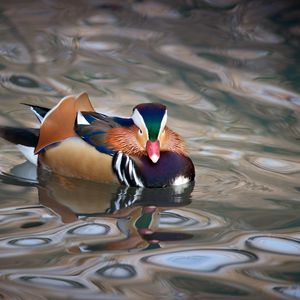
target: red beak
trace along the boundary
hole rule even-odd
[[[159,160],[160,156],[160,144],[158,140],[157,140],[153,142],[149,140],[148,140],[146,144],[146,148],[148,156],[152,161],[154,163],[155,163]]]

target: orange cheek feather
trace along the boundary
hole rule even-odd
[[[141,156],[146,154],[145,149],[141,146],[142,140],[141,141],[138,137],[137,132],[137,127],[134,125],[128,128],[121,128],[121,127],[109,129],[106,136],[106,142],[108,146],[112,149],[116,151],[120,151],[126,154],[131,155]]]

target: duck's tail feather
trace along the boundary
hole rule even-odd
[[[33,105],[26,103],[20,103],[22,104],[30,107],[31,110],[35,115],[39,121],[41,123],[46,115],[50,110],[49,108],[41,107],[42,106]]]
[[[8,126],[0,126],[0,137],[1,137],[8,141],[12,143],[21,145],[29,147],[34,147],[37,145],[39,134],[39,129],[29,128],[10,127]]]
[[[29,128],[23,128],[4,126],[0,126],[0,137],[12,143],[17,145],[18,148],[28,160],[34,164],[37,164],[37,157],[34,153],[34,149],[36,146],[38,142],[39,133],[39,129]]]

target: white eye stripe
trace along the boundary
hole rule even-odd
[[[134,123],[143,133],[144,130],[147,134],[147,139],[149,136],[148,131],[143,118],[137,109],[134,109],[133,113],[131,117]]]
[[[158,136],[158,140],[160,137],[160,136],[164,129],[166,125],[167,121],[167,110],[165,110],[165,113],[163,118],[162,119],[160,128]]]

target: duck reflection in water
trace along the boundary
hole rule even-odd
[[[172,208],[185,206],[191,203],[191,194],[195,185],[191,183],[179,186],[162,188],[139,188],[97,183],[77,179],[69,178],[42,170],[37,173],[37,184],[39,201],[43,205],[51,209],[60,216],[61,220],[65,223],[75,222],[79,220],[95,220],[95,218],[104,218],[114,219],[114,222],[122,234],[120,234],[120,239],[95,245],[89,245],[87,251],[132,249],[136,248],[143,249],[160,247],[160,243],[164,242],[188,239],[192,237],[192,235],[180,232],[168,231],[159,228],[161,213]],[[17,175],[27,165],[23,164],[15,168],[11,173]],[[6,181],[10,178],[6,176]]]

